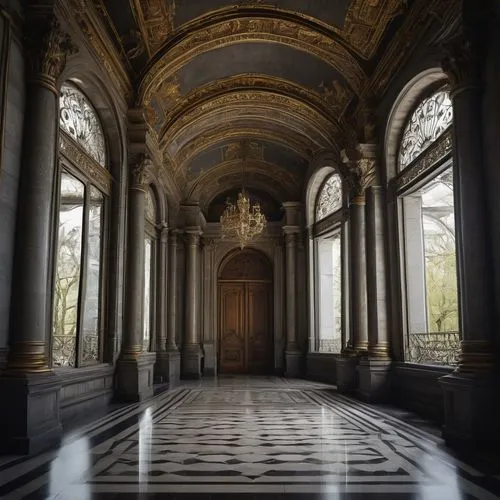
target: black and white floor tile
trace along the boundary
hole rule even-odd
[[[337,394],[332,386],[317,383],[269,377],[228,377],[216,380],[189,383],[160,395],[147,403],[120,409],[97,422],[68,436],[60,449],[29,458],[5,458],[0,461],[0,498],[45,498],[63,500],[126,498],[306,498],[336,499],[347,498],[470,499],[495,499],[500,492],[500,470],[487,474],[456,458],[448,451],[438,436],[384,411]]]

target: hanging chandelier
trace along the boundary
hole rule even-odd
[[[244,188],[238,195],[237,203],[233,203],[228,199],[226,203],[226,207],[220,218],[222,237],[238,240],[241,250],[245,247],[250,240],[254,239],[264,231],[267,222],[265,216],[261,211],[260,203],[255,203],[251,204],[249,197]]]

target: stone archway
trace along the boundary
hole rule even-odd
[[[220,373],[242,373],[265,374],[272,373],[274,356],[273,351],[274,342],[273,325],[273,286],[272,281],[273,271],[272,266],[263,254],[255,250],[247,249],[230,253],[221,266],[218,281],[219,307],[218,364]]]

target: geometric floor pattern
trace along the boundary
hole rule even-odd
[[[188,383],[158,396],[150,402],[121,409],[68,437],[59,450],[28,459],[10,459],[0,466],[0,498],[92,499],[97,498],[328,498],[495,499],[500,491],[499,475],[482,472],[454,457],[437,436],[374,406],[368,405],[338,394],[332,386],[311,382],[270,377],[230,377],[211,382]]]

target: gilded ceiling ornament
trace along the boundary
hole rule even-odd
[[[343,27],[340,33],[360,55],[369,60],[375,53],[379,46],[388,24],[395,17],[402,14],[407,4],[407,0],[353,0],[347,12]]]
[[[338,121],[339,117],[325,99],[321,97],[318,93],[283,79],[257,74],[239,75],[212,82],[200,88],[195,89],[185,96],[181,96],[176,102],[175,107],[170,109],[164,115],[165,122],[159,133],[160,139],[166,134],[170,126],[178,121],[187,110],[199,107],[202,103],[220,95],[244,88],[255,90],[260,89],[284,95],[298,100],[319,110],[332,121]],[[345,88],[343,92],[349,93],[349,102],[352,97],[352,92]],[[349,103],[344,102],[344,108]]]
[[[360,94],[363,89],[366,76],[354,56],[336,40],[320,32],[315,31],[305,24],[281,19],[241,17],[202,27],[196,25],[190,30],[175,44],[164,53],[148,72],[141,83],[139,90],[139,102],[149,102],[160,83],[169,78],[192,59],[206,52],[237,43],[261,41],[270,41],[286,45],[304,51],[321,59],[344,75],[346,80],[355,93]]]
[[[164,81],[158,89],[157,93],[155,96],[157,100],[166,113],[174,106],[180,101],[181,95],[180,85],[178,81],[176,76],[174,75],[171,79]]]
[[[153,163],[151,159],[146,155],[145,155],[140,162],[133,166],[131,174],[131,189],[141,190],[142,191],[147,192],[148,186],[152,182],[154,175],[153,167]]]
[[[334,80],[330,85],[323,82],[319,86],[322,90],[322,96],[323,98],[331,109],[333,113],[339,117],[344,113],[347,106],[353,97],[353,93],[339,82],[338,80]]]
[[[68,34],[61,30],[60,25],[56,18],[48,18],[44,16],[30,16],[29,20],[30,30],[28,31],[30,34],[27,40],[27,52],[28,66],[30,70],[32,78],[42,82],[52,90],[56,91],[55,85],[65,66],[67,56],[76,53],[77,49],[72,43]]]
[[[263,183],[262,187],[269,187],[271,180],[277,184],[283,192],[292,193],[300,192],[303,180],[303,176],[298,176],[288,171],[285,167],[264,161],[258,161],[254,160],[245,164],[240,160],[234,160],[221,163],[207,170],[200,175],[192,178],[189,187],[189,197],[199,199],[203,194],[207,190],[211,192],[220,188],[219,180],[231,176],[235,182],[232,187],[241,187],[241,174],[244,168],[246,169],[249,187],[251,182],[255,182],[259,176],[267,180]]]
[[[150,56],[155,53],[160,46],[167,41],[174,31],[174,21],[176,8],[174,0],[133,0],[133,5],[139,26],[142,33]]]
[[[186,113],[173,123],[165,136],[161,137],[161,145],[167,145],[173,141],[177,140],[178,136],[193,125],[197,120],[203,120],[209,112],[222,112],[223,108],[240,109],[248,108],[249,112],[254,112],[261,116],[264,112],[269,119],[276,121],[282,116],[283,120],[282,124],[287,128],[293,127],[297,131],[297,121],[299,120],[309,124],[317,138],[327,147],[336,147],[334,140],[338,136],[339,126],[327,119],[311,106],[305,104],[288,97],[269,92],[247,90],[224,95],[211,100]],[[257,106],[263,109],[258,110]]]

